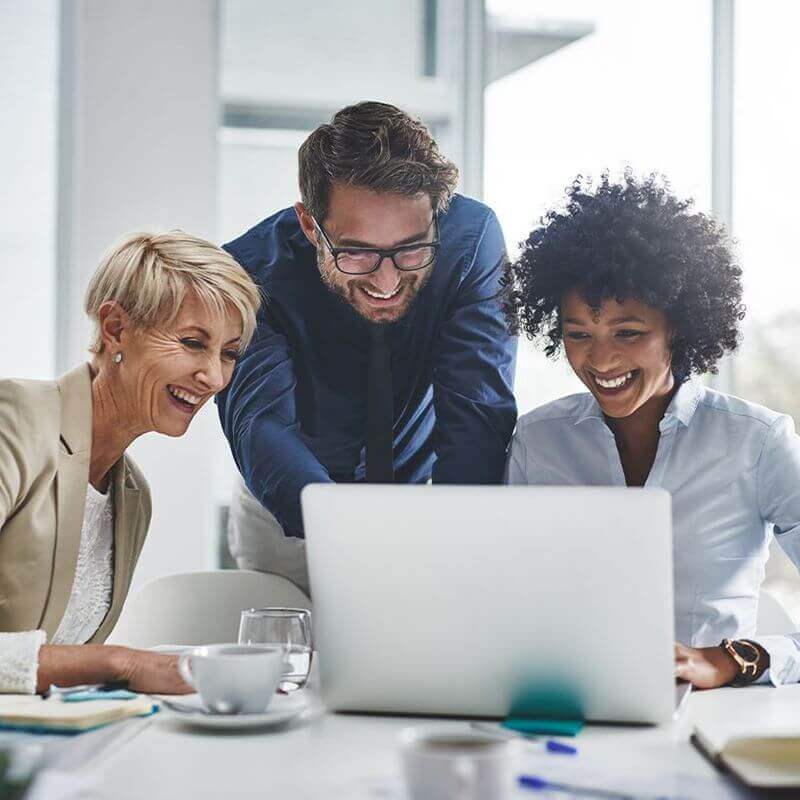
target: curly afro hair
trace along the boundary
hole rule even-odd
[[[723,228],[706,215],[692,211],[692,201],[677,199],[664,179],[655,173],[639,181],[626,169],[623,182],[615,183],[605,173],[597,185],[579,175],[567,190],[568,201],[564,210],[551,210],[527,238],[517,262],[508,265],[504,278],[503,308],[511,333],[525,333],[529,339],[543,343],[548,357],[559,353],[562,342],[560,305],[563,295],[575,288],[592,309],[598,310],[604,300],[613,298],[620,302],[631,297],[664,313],[672,333],[672,368],[677,381],[685,381],[692,373],[717,372],[716,363],[726,351],[736,350],[739,338],[738,324],[743,318],[741,272]]]

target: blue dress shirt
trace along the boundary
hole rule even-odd
[[[776,684],[800,681],[800,635],[755,637],[758,598],[772,533],[797,567],[800,567],[800,441],[790,417],[712,390],[693,380],[680,386],[662,419],[656,456],[645,486],[666,488],[672,495],[676,640],[694,647],[718,645],[724,637],[754,639],[769,651],[771,665],[767,679]],[[507,482],[517,484],[626,486],[626,482],[614,436],[593,396],[587,393],[568,396],[541,407],[520,418],[511,447],[507,468]],[[598,532],[601,536],[603,520],[598,520]]]
[[[275,515],[288,535],[302,535],[299,493],[307,483],[363,481],[369,324],[321,282],[314,249],[304,236],[293,208],[274,214],[225,247],[257,282],[265,298],[253,342],[236,366],[231,383],[217,398],[221,422],[239,469],[250,491]],[[516,408],[512,389],[515,341],[506,331],[497,297],[505,247],[501,229],[493,212],[479,202],[457,195],[439,218],[440,248],[428,281],[402,320],[389,326],[394,397],[393,455],[396,482],[501,483],[507,446],[515,424]]]

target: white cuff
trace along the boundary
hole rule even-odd
[[[784,635],[770,635],[756,638],[752,640],[763,647],[768,653],[770,657],[770,666],[758,682],[763,683],[771,682],[776,687],[789,683],[794,683],[800,681],[800,650],[797,642],[792,636]]]
[[[36,693],[39,649],[45,643],[46,635],[43,630],[20,632],[0,632],[0,693],[21,694],[32,694]]]

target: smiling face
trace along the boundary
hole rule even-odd
[[[619,419],[628,417],[651,400],[665,398],[675,385],[671,369],[670,333],[665,314],[629,297],[622,304],[612,299],[604,301],[598,312],[593,311],[575,289],[562,297],[561,314],[564,346],[568,360],[575,373],[595,397],[606,416]]]
[[[434,237],[433,212],[429,195],[421,194],[411,197],[385,192],[374,192],[364,188],[334,184],[329,194],[328,211],[324,219],[319,221],[335,248],[360,247],[388,249],[408,244],[430,242]],[[399,271],[389,258],[384,258],[376,271],[366,275],[345,274],[336,267],[333,257],[304,206],[297,204],[296,208],[303,231],[317,249],[318,264],[322,280],[329,289],[341,297],[363,318],[372,323],[388,323],[397,321],[405,315],[415,297],[427,281],[435,264],[413,271]]]
[[[229,383],[237,356],[242,327],[238,312],[231,309],[225,316],[210,310],[194,293],[188,293],[184,299],[177,317],[168,325],[139,330],[126,327],[122,329],[118,346],[111,345],[111,351],[120,350],[124,357],[120,365],[110,364],[109,369],[114,381],[114,400],[120,417],[131,421],[133,427],[145,431],[156,431],[171,436],[182,436],[195,415],[206,402]]]

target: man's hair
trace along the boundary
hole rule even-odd
[[[104,302],[114,300],[120,304],[136,327],[145,329],[161,324],[170,325],[176,316],[187,293],[193,293],[211,310],[226,316],[236,312],[242,321],[241,352],[248,346],[256,326],[256,317],[261,301],[260,292],[248,274],[230,255],[207,240],[177,230],[165,233],[129,233],[112,246],[104,255],[88,286],[84,308],[94,325],[90,352],[102,353],[103,344],[99,323],[99,311]]]
[[[378,102],[363,102],[343,109],[336,113],[330,123],[320,126],[310,134],[299,149],[299,182],[302,201],[311,214],[320,221],[325,218],[331,185],[335,183],[409,196],[425,193],[429,195],[433,207],[440,210],[446,208],[457,182],[458,168],[440,153],[438,146],[422,122],[392,105]]]

